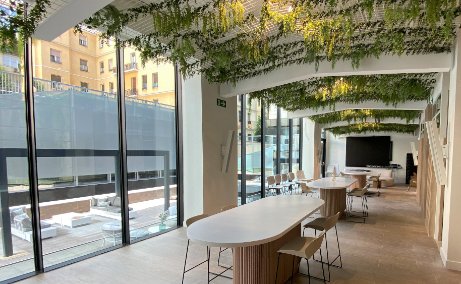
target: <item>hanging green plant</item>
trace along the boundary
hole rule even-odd
[[[395,118],[404,119],[408,123],[420,117],[422,111],[414,110],[389,110],[367,109],[351,109],[347,110],[339,111],[329,113],[310,116],[309,118],[314,121],[320,124],[328,124],[337,122],[346,121],[349,123],[354,122],[365,122],[369,119],[374,119],[378,123],[384,119],[391,118]]]
[[[328,128],[325,128],[326,131],[329,131],[335,135],[341,135],[354,134],[352,133],[358,134],[372,132],[392,132],[401,133],[414,134],[420,126],[417,124],[398,124],[388,123],[390,124],[382,123],[359,123],[357,124],[353,124],[345,126],[341,126]]]
[[[415,101],[428,100],[435,82],[434,74],[430,73],[428,74],[403,74],[331,77],[313,78],[305,81],[301,81],[287,84],[260,91],[250,93],[251,98],[263,100],[269,104],[274,104],[287,110],[292,111],[304,109],[311,109],[328,108],[334,110],[335,103],[345,103],[358,104],[367,101],[371,101],[382,102],[388,105],[394,105],[408,101]]]
[[[28,7],[27,17],[24,16],[27,5],[22,1],[14,0],[9,0],[9,7],[0,6],[0,51],[2,52],[11,53],[18,49],[19,44],[26,41],[30,37],[31,37],[39,23],[46,15],[46,10],[50,5],[50,0],[36,0],[34,5]]]

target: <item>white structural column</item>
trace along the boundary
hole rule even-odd
[[[183,81],[183,128],[184,170],[183,174],[184,180],[184,221],[188,218],[202,213],[211,214],[219,212],[222,207],[237,203],[237,97],[224,99],[227,107],[218,106],[217,101],[219,97],[219,87],[215,84],[210,84],[201,74]],[[234,138],[231,148],[228,172],[222,172],[222,147],[226,144],[229,130],[234,130]]]
[[[453,53],[453,65],[450,72],[450,86],[449,101],[447,139],[448,137],[447,186],[445,192],[445,197],[443,217],[442,244],[440,251],[443,261],[448,269],[461,270],[461,226],[459,225],[461,221],[461,163],[459,162],[461,159],[461,69],[461,39],[459,33],[456,42],[456,47]]]
[[[311,120],[306,118],[307,119],[303,119],[303,129],[302,162],[302,168],[305,174],[306,178],[313,178],[315,179],[320,178],[321,140],[321,129],[320,125],[316,123]]]

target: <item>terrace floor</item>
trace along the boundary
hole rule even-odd
[[[341,221],[338,226],[344,265],[342,269],[332,268],[332,283],[461,283],[461,272],[451,271],[443,268],[437,246],[433,240],[427,236],[419,208],[416,204],[414,192],[407,192],[405,187],[383,189],[380,197],[369,198],[370,216],[366,224]],[[180,283],[186,245],[186,231],[184,227],[171,232],[71,265],[24,280],[20,283],[148,283]],[[206,283],[206,266],[204,265],[187,274],[185,283]],[[205,259],[205,248],[197,244],[191,246],[189,259],[191,265]],[[299,275],[294,283],[308,283],[308,278]],[[217,270],[215,250],[212,256],[211,270]],[[311,263],[311,273],[319,273],[318,263]],[[231,263],[231,252],[227,251],[223,263]],[[217,279],[212,283],[232,283],[229,279]],[[300,265],[303,272],[307,271],[304,259]],[[334,235],[330,233],[331,243],[334,243]],[[313,279],[311,283],[322,283]]]

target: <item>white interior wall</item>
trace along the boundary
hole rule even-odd
[[[395,183],[405,183],[406,163],[406,154],[411,152],[410,142],[417,142],[417,137],[412,135],[396,134],[391,134],[391,140],[393,143],[392,159],[391,163],[400,164],[402,168],[394,172],[394,177]],[[345,164],[346,154],[346,136],[335,136],[329,132],[327,132],[327,147],[326,166],[335,165],[339,170],[343,170],[346,166]],[[383,134],[375,133],[374,136],[389,135],[384,133]]]
[[[448,114],[447,140],[448,146],[447,173],[447,184],[445,189],[442,236],[442,244],[440,251],[443,261],[447,268],[461,271],[461,228],[460,224],[461,216],[461,155],[461,86],[461,72],[458,72],[458,68],[461,58],[459,55],[461,46],[461,39],[458,33],[456,47],[453,53],[453,65],[450,74],[450,86],[449,91]]]
[[[184,221],[191,217],[203,213],[203,155],[202,132],[202,97],[201,76],[198,75],[183,81],[182,85],[183,121],[183,166],[184,196],[183,200],[184,206]]]
[[[196,215],[204,213],[211,214],[218,212],[224,206],[237,203],[237,97],[226,99],[226,108],[217,106],[217,99],[219,95],[219,85],[209,83],[202,76],[198,75],[183,81],[183,131],[184,171],[183,175],[184,181],[184,220]],[[235,130],[235,135],[231,150],[228,172],[221,172],[222,159],[221,148],[226,142],[229,130]]]
[[[307,178],[312,178],[314,174],[314,139],[315,123],[311,120],[306,117],[303,121],[303,138],[302,143],[303,141],[302,150],[302,168]]]

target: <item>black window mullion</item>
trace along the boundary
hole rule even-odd
[[[288,124],[289,130],[289,150],[288,148],[289,153],[288,157],[289,171],[290,173],[292,171],[293,157],[293,153],[292,155],[293,149],[293,119],[289,119],[289,126]]]
[[[299,118],[299,152],[299,170],[302,170],[302,159],[303,141],[303,118]]]
[[[177,226],[182,226],[183,221],[184,217],[184,205],[183,201],[184,191],[182,180],[183,166],[183,126],[182,122],[183,118],[182,111],[182,86],[181,77],[179,74],[179,69],[177,65],[175,65],[175,97],[176,101],[175,105],[176,121],[176,149],[177,153],[176,158],[176,173],[177,195]]]
[[[280,174],[280,168],[281,170],[280,163],[281,143],[281,139],[280,134],[281,136],[281,110],[278,106],[277,108],[277,114],[276,123],[277,121],[276,130],[276,174]]]
[[[124,49],[117,43],[116,50],[117,82],[117,95],[119,139],[119,153],[118,157],[115,157],[116,169],[116,182],[115,187],[118,188],[117,193],[121,198],[122,240],[122,244],[130,244],[129,216],[128,201],[128,188],[127,165],[127,153],[126,130],[126,112],[125,99],[124,68]]]
[[[261,100],[261,198],[265,198],[265,182],[266,178],[265,167],[265,137],[266,129],[265,131],[266,126],[265,107],[264,102],[265,101]]]
[[[247,122],[246,115],[246,96],[244,95],[240,95],[241,105],[240,117],[241,125],[240,124],[241,130],[241,205],[246,204],[246,126]]]
[[[31,214],[33,241],[34,259],[36,272],[44,272],[43,251],[41,237],[40,214],[39,203],[38,180],[37,162],[36,143],[35,120],[35,107],[34,100],[33,79],[32,44],[32,39],[28,38],[25,42],[24,47],[24,51],[25,93],[26,119],[28,162],[29,190],[31,206]],[[24,9],[25,13],[25,17],[27,17],[27,9]]]

